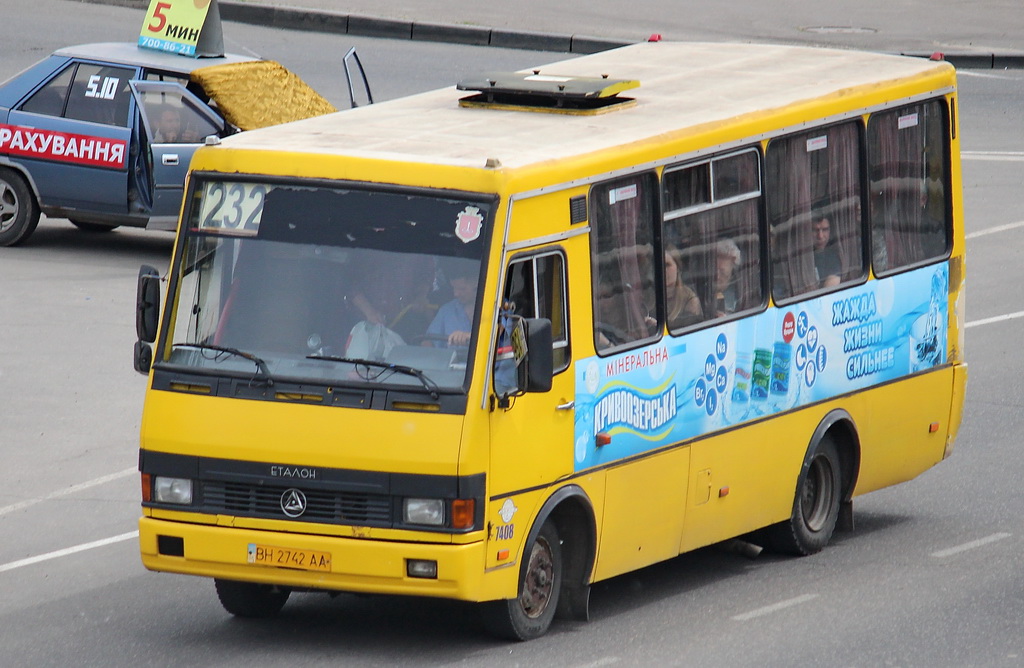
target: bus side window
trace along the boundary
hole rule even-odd
[[[774,140],[769,144],[766,155],[767,190],[772,241],[772,280],[774,297],[778,301],[860,279],[865,275],[861,199],[860,124],[852,121]]]
[[[868,136],[870,211],[872,230],[872,253],[875,272],[882,273],[940,257],[947,252],[949,245],[950,204],[947,197],[949,173],[946,108],[941,100],[931,101],[875,114],[868,121]]]
[[[761,267],[760,199],[761,189],[758,151],[746,150],[691,166],[666,171],[664,179],[665,201],[673,208],[666,212],[663,235],[666,255],[675,259],[680,278],[674,287],[666,283],[666,310],[668,329],[673,332],[699,322],[714,320],[759,307],[763,302]],[[697,294],[700,302],[699,316],[694,316],[696,308],[686,308],[690,290]]]
[[[592,252],[592,281],[594,297],[594,331],[596,348],[600,353],[655,338],[658,333],[648,324],[652,318],[658,323],[655,284],[656,270],[653,240],[657,209],[658,192],[656,178],[652,172],[628,177],[595,186],[591,192]]]
[[[567,368],[570,360],[570,352],[568,338],[566,277],[565,260],[560,252],[551,252],[515,260],[508,267],[504,302],[511,305],[513,314],[525,318],[545,318],[552,322],[553,355],[553,369],[556,373]]]

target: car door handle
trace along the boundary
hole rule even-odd
[[[575,401],[571,400],[567,402],[556,406],[556,410],[566,411],[574,409],[574,402]]]
[[[179,164],[179,158],[178,154],[162,154],[162,164],[166,166],[173,166]]]

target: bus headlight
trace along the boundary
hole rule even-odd
[[[403,517],[405,523],[436,526],[443,526],[445,521],[445,502],[441,499],[406,498],[404,502]]]
[[[154,476],[153,491],[154,501],[159,503],[192,504],[192,481],[189,479]]]

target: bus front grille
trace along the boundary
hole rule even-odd
[[[305,509],[297,515],[293,509],[290,514],[285,512],[283,498],[292,487],[267,486],[213,481],[204,481],[202,485],[202,503],[206,511],[219,514],[341,524],[389,525],[393,523],[391,497],[384,495],[377,495],[353,492],[316,490],[300,489],[305,498]]]

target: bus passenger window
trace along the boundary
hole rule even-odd
[[[663,186],[668,209],[665,214],[663,236],[666,256],[673,259],[680,278],[675,288],[669,285],[671,267],[666,264],[666,309],[668,329],[673,332],[701,322],[725,317],[760,306],[763,301],[760,261],[762,244],[759,231],[761,190],[758,151],[745,151],[678,169],[666,169]],[[684,308],[678,295],[680,291],[685,299],[692,291],[700,306],[687,299],[689,306]]]
[[[945,107],[942,101],[932,101],[874,114],[868,124],[870,215],[872,230],[872,253],[875,272],[881,273],[912,265],[943,256],[949,247],[948,158],[948,137]]]
[[[657,337],[658,331],[648,323],[653,319],[656,326],[658,319],[655,286],[656,271],[653,241],[658,192],[654,173],[647,173],[594,186],[591,195],[592,246],[595,344],[599,353]]]
[[[766,161],[769,218],[772,242],[772,281],[774,298],[779,301],[861,279],[865,272],[861,198],[860,127],[856,121],[774,140],[767,146]]]

